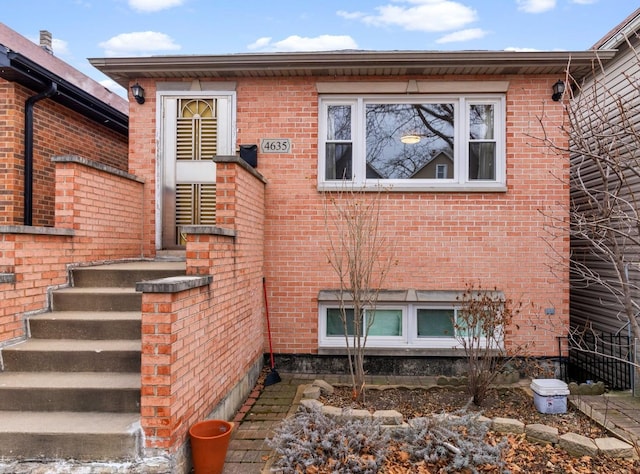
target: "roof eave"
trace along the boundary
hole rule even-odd
[[[178,78],[219,77],[296,76],[359,75],[373,76],[466,74],[471,75],[548,74],[565,74],[569,66],[573,76],[579,78],[589,73],[596,58],[601,62],[611,59],[615,54],[615,50],[591,50],[574,52],[447,51],[428,52],[420,51],[391,51],[387,52],[351,51],[300,53],[274,53],[211,55],[185,55],[111,58],[89,58],[92,65],[124,87],[128,87],[131,80],[142,78]]]
[[[58,85],[57,93],[51,99],[123,135],[128,135],[128,116],[115,108],[105,103],[83,90],[37,64],[21,54],[0,47],[0,77],[19,84],[35,92],[41,92],[48,88],[53,81]]]

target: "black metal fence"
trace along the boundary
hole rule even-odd
[[[573,381],[579,383],[584,383],[590,380],[594,382],[601,381],[609,388],[615,390],[627,390],[632,388],[632,367],[630,363],[633,359],[633,339],[629,336],[611,333],[597,334],[588,332],[579,336],[579,341],[573,341],[569,338],[568,358],[562,358],[564,367],[561,368],[562,377],[566,382]]]

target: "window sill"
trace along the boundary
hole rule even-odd
[[[364,351],[365,356],[378,356],[411,357],[466,357],[465,351],[461,348],[392,348],[370,347],[366,347]],[[343,347],[318,347],[318,355],[347,355],[347,350]]]
[[[447,193],[505,193],[508,189],[506,184],[498,183],[470,185],[450,184],[439,185],[419,184],[414,185],[400,184],[386,184],[363,185],[350,182],[340,182],[324,182],[318,184],[318,191],[323,192],[344,191],[367,192],[402,192]]]

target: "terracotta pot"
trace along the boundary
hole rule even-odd
[[[195,474],[222,474],[229,441],[233,427],[232,423],[226,421],[213,419],[196,423],[189,430],[191,445],[192,460]]]

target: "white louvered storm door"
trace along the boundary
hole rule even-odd
[[[164,163],[162,181],[162,248],[169,249],[181,248],[185,245],[184,235],[180,228],[186,225],[215,225],[216,184],[216,166],[212,159],[215,155],[232,155],[232,96],[200,96],[170,97],[164,96],[162,101],[163,129],[163,146],[162,155]]]

